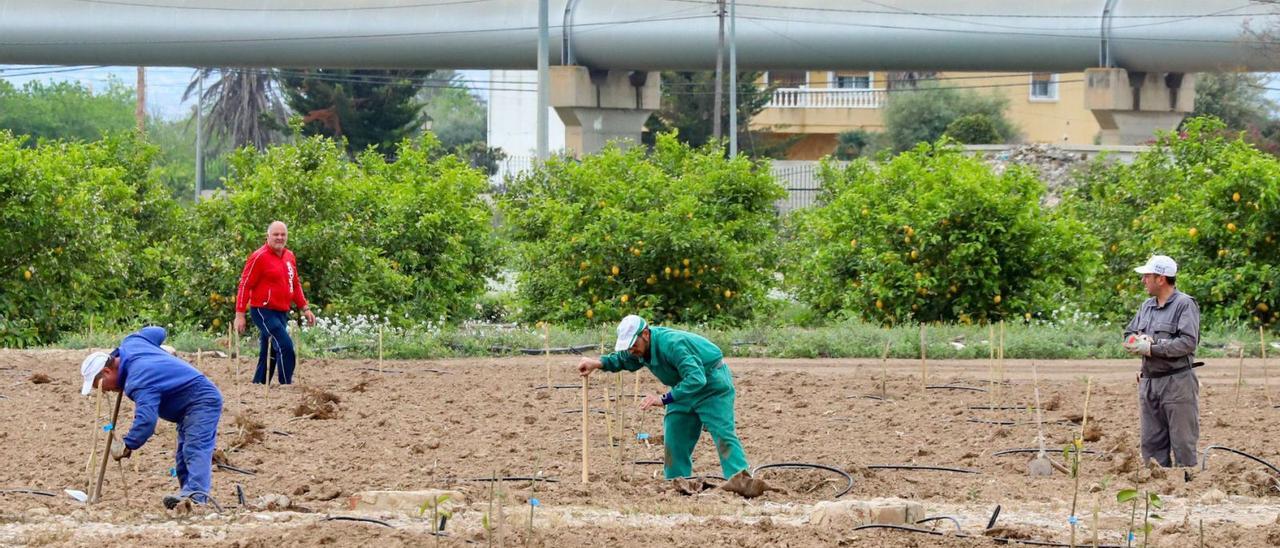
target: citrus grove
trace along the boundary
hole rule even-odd
[[[1077,174],[1058,206],[1045,206],[1046,188],[1029,168],[997,172],[947,141],[923,144],[896,156],[821,167],[823,194],[818,206],[781,217],[773,205],[787,192],[771,177],[768,161],[725,157],[722,148],[683,146],[674,135],[659,135],[652,150],[610,148],[582,159],[556,158],[510,181],[495,194],[486,175],[444,151],[432,136],[402,143],[393,154],[347,154],[340,144],[321,137],[301,138],[262,151],[242,150],[234,156],[222,191],[195,204],[171,196],[154,167],[155,147],[130,134],[108,135],[94,142],[29,141],[0,132],[0,345],[42,345],[90,325],[136,325],[146,322],[215,331],[225,329],[242,258],[261,244],[267,222],[286,221],[309,297],[325,316],[374,314],[404,325],[478,317],[488,279],[514,272],[512,320],[596,326],[635,312],[664,323],[748,324],[766,317],[784,300],[793,298],[819,317],[855,318],[881,324],[1054,319],[1072,310],[1122,322],[1144,296],[1132,268],[1154,252],[1172,255],[1183,267],[1178,286],[1198,299],[1207,322],[1274,327],[1280,290],[1275,281],[1280,261],[1280,163],[1210,118],[1199,118],[1160,138],[1129,165],[1103,157]]]

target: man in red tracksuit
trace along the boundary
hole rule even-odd
[[[277,369],[280,384],[291,384],[296,358],[293,344],[286,327],[290,308],[294,303],[300,308],[310,325],[314,325],[316,320],[304,296],[294,254],[285,247],[287,242],[287,227],[283,222],[275,221],[270,224],[267,231],[266,244],[249,255],[241,276],[237,293],[234,327],[238,333],[243,333],[246,326],[245,315],[247,311],[261,334],[259,358],[253,382],[259,384],[267,382],[267,369],[268,359],[272,360]],[[268,356],[268,341],[270,341],[271,356]]]

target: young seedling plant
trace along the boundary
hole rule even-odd
[[[1150,533],[1155,529],[1152,521],[1163,519],[1160,515],[1152,512],[1153,508],[1157,510],[1162,509],[1163,503],[1158,494],[1143,490],[1144,512],[1142,525],[1143,539],[1142,547],[1149,546]],[[1131,546],[1135,538],[1134,529],[1134,524],[1139,496],[1138,489],[1128,488],[1117,492],[1116,498],[1118,503],[1131,502],[1131,510],[1128,534],[1126,538],[1126,546]]]
[[[419,508],[419,517],[423,516],[429,509],[432,515],[431,526],[432,532],[436,539],[436,545],[439,546],[439,538],[443,533],[444,524],[441,520],[446,520],[451,517],[451,512],[447,510],[442,509],[441,506],[450,499],[450,495],[444,494],[437,495],[426,501]]]

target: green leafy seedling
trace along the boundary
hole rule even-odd
[[[442,530],[440,518],[449,519],[452,515],[451,511],[441,509],[441,506],[450,499],[450,495],[438,495],[424,502],[419,508],[419,517],[424,515],[429,508],[432,514],[431,526],[432,530],[436,537],[436,543],[439,544],[439,537]]]

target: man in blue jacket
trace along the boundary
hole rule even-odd
[[[176,473],[180,486],[179,494],[164,496],[163,505],[173,510],[184,498],[201,505],[208,502],[211,485],[211,471],[217,431],[223,403],[220,391],[203,373],[160,347],[167,335],[162,327],[149,326],[124,338],[119,347],[110,354],[99,352],[92,353],[82,362],[81,370],[84,380],[82,395],[88,395],[95,386],[105,391],[122,392],[135,403],[135,416],[133,424],[123,440],[123,449],[112,456],[117,460],[127,458],[146,443],[155,431],[157,417],[177,424]]]

